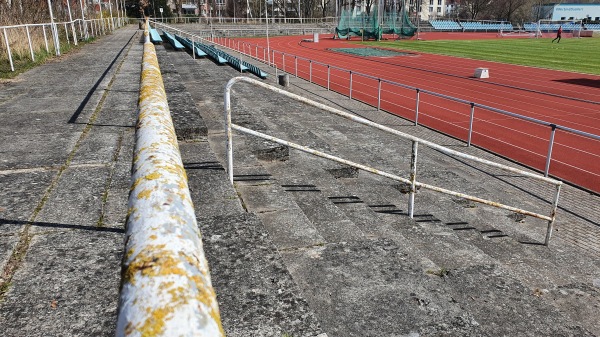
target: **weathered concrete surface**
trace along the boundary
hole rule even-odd
[[[0,83],[0,92],[11,92],[0,101],[0,159],[0,256],[2,285],[0,293],[0,329],[5,336],[114,336],[123,244],[123,231],[130,174],[134,119],[137,107],[141,47],[138,43],[136,27],[130,26],[119,30],[79,50],[22,74],[12,81]]]
[[[542,241],[546,224],[528,218],[518,223],[510,213],[426,191],[418,192],[414,221],[405,216],[407,197],[401,185],[366,173],[339,175],[340,166],[291,151],[287,160],[260,160],[252,150],[255,141],[236,132],[234,136],[234,175],[257,177],[255,181],[236,181],[235,186],[247,210],[257,213],[322,327],[329,336],[422,335],[600,335],[600,327],[594,318],[598,316],[600,294],[593,281],[600,268],[597,259],[598,248],[582,249],[566,241],[563,233],[575,227],[585,228],[589,236],[598,236],[599,217],[593,205],[599,199],[569,186],[565,186],[559,214],[559,228],[549,248],[525,243]],[[233,87],[233,116],[234,122],[359,162],[405,176],[409,174],[410,144],[361,126],[351,124],[245,84]],[[532,181],[474,164],[469,165],[421,146],[417,176],[423,181],[547,213],[552,189],[537,185]],[[403,131],[495,161],[506,162],[476,148],[465,148],[460,142],[349,100],[336,94],[292,78],[291,91],[343,108]],[[206,60],[197,60],[198,68],[189,68],[182,80],[196,102],[219,102],[223,90],[212,89],[239,73],[225,67],[218,67]],[[220,162],[225,165],[222,111],[212,103],[201,111],[208,127],[209,141]],[[284,191],[293,185],[312,186],[313,192]],[[385,251],[384,246],[402,252],[402,259]],[[387,276],[387,272],[405,277],[397,281]],[[302,239],[319,236],[323,243]],[[333,202],[335,200],[357,201],[353,203]],[[183,55],[171,54],[172,60]],[[347,230],[357,235],[349,237]]]
[[[185,115],[175,128],[206,127],[206,136],[193,130],[193,138],[181,137],[180,146],[227,335],[234,336],[470,336],[600,335],[600,266],[597,259],[600,252],[600,198],[566,185],[562,192],[556,232],[550,247],[540,246],[546,224],[529,218],[517,219],[510,213],[421,190],[416,196],[415,220],[405,216],[407,196],[397,183],[362,172],[345,172],[342,166],[293,151],[281,158],[262,158],[260,152],[273,145],[235,133],[235,183],[232,187],[226,179],[222,94],[225,83],[239,72],[204,59],[193,60],[188,54],[158,47],[174,99],[171,108]],[[123,235],[132,153],[141,50],[135,27],[121,29],[78,52],[21,75],[15,80],[0,85],[0,267],[7,285],[0,288],[0,328],[6,336],[87,335],[114,335]],[[235,122],[404,176],[409,173],[410,143],[335,118],[242,83],[233,90]],[[418,178],[427,182],[547,212],[550,190],[527,179],[461,161],[420,147]],[[289,90],[341,107],[397,129],[495,161],[504,160],[444,136],[293,78]]]

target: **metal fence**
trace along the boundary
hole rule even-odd
[[[524,164],[541,171],[546,176],[551,175],[564,178],[565,174],[575,170],[579,172],[572,182],[581,186],[590,188],[584,182],[600,181],[600,173],[596,168],[600,160],[600,154],[589,150],[600,147],[600,136],[565,126],[526,116],[487,105],[458,98],[365,74],[275,50],[255,44],[220,36],[205,37],[215,43],[249,56],[287,73],[371,105],[380,110],[384,110],[414,121],[415,125],[423,124],[420,119],[426,118],[426,125],[465,141],[468,147],[472,144],[481,145],[495,152],[501,152],[502,147],[511,147],[511,151],[529,159]],[[561,158],[553,159],[556,131],[561,131],[577,139],[559,145],[567,148]],[[440,109],[446,113],[442,120],[433,114],[423,112],[424,104],[430,109]],[[506,131],[503,139],[493,138],[486,132],[493,129],[502,129]],[[569,160],[574,157],[587,158],[581,162],[587,167],[578,167]],[[539,127],[532,132],[526,133],[519,131],[526,128],[525,123]],[[499,116],[507,118],[507,122],[501,123],[493,120]],[[520,144],[512,143],[511,138],[522,139]],[[551,164],[556,165],[556,169],[551,173]]]
[[[408,206],[408,214],[412,219],[414,207],[414,197],[418,187],[419,187],[500,208],[548,221],[544,244],[547,246],[551,237],[556,214],[560,190],[563,182],[560,181],[462,153],[370,121],[361,117],[356,116],[289,92],[248,77],[237,77],[230,80],[226,86],[224,96],[224,105],[226,125],[228,166],[229,181],[233,185],[233,150],[232,129],[281,144],[305,152],[394,180],[402,182],[410,186]],[[364,165],[353,162],[297,144],[255,131],[232,123],[231,116],[231,87],[238,82],[246,82],[264,88],[339,116],[395,135],[412,142],[410,177],[405,178]],[[555,191],[550,215],[544,215],[500,203],[492,200],[488,200],[436,186],[423,183],[417,181],[417,156],[419,144],[424,145],[448,155],[476,162],[551,184],[555,186]]]
[[[15,57],[15,49],[22,49],[21,46],[27,46],[27,52],[25,52],[33,63],[36,60],[35,55],[40,50],[44,50],[49,54],[53,52],[56,56],[60,56],[60,45],[62,40],[69,44],[78,45],[78,41],[100,36],[110,33],[115,29],[125,25],[129,20],[123,17],[107,17],[96,19],[77,19],[65,22],[57,22],[37,24],[30,24],[7,26],[0,27],[0,31],[3,35],[0,51],[5,48],[5,53],[0,52],[0,56],[5,55],[9,62],[11,71],[15,71],[14,59]],[[23,50],[17,50],[17,54],[23,53]]]

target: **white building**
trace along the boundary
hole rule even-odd
[[[534,11],[535,19],[567,20],[580,20],[587,19],[593,21],[600,21],[600,4],[547,4],[549,5],[538,6],[534,6]]]

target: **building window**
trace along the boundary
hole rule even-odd
[[[441,12],[441,7],[437,7],[437,13],[440,14]]]
[[[429,12],[432,13],[433,11],[433,6],[429,6]]]
[[[438,0],[437,3],[438,6],[441,6],[442,4],[442,0]]]
[[[432,6],[434,2],[434,0],[430,0],[429,3],[430,6]]]

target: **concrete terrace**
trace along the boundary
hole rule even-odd
[[[416,195],[415,219],[406,216],[406,186],[235,132],[234,186],[227,182],[223,123],[223,90],[226,82],[240,72],[165,46],[156,47],[184,163],[227,336],[581,336],[600,336],[600,198],[571,186],[562,187],[555,233],[548,247],[542,246],[546,222],[423,190]],[[0,330],[4,336],[104,336],[115,335],[121,264],[142,54],[141,32],[132,24],[81,49],[0,84],[0,310]],[[406,177],[410,167],[410,143],[241,82],[233,90],[233,118],[235,123]],[[419,150],[418,180],[546,213],[550,210],[552,188],[525,178],[454,158],[422,146]],[[292,77],[290,91],[448,147],[508,165],[517,165],[458,141]],[[275,85],[273,69],[266,81]]]

